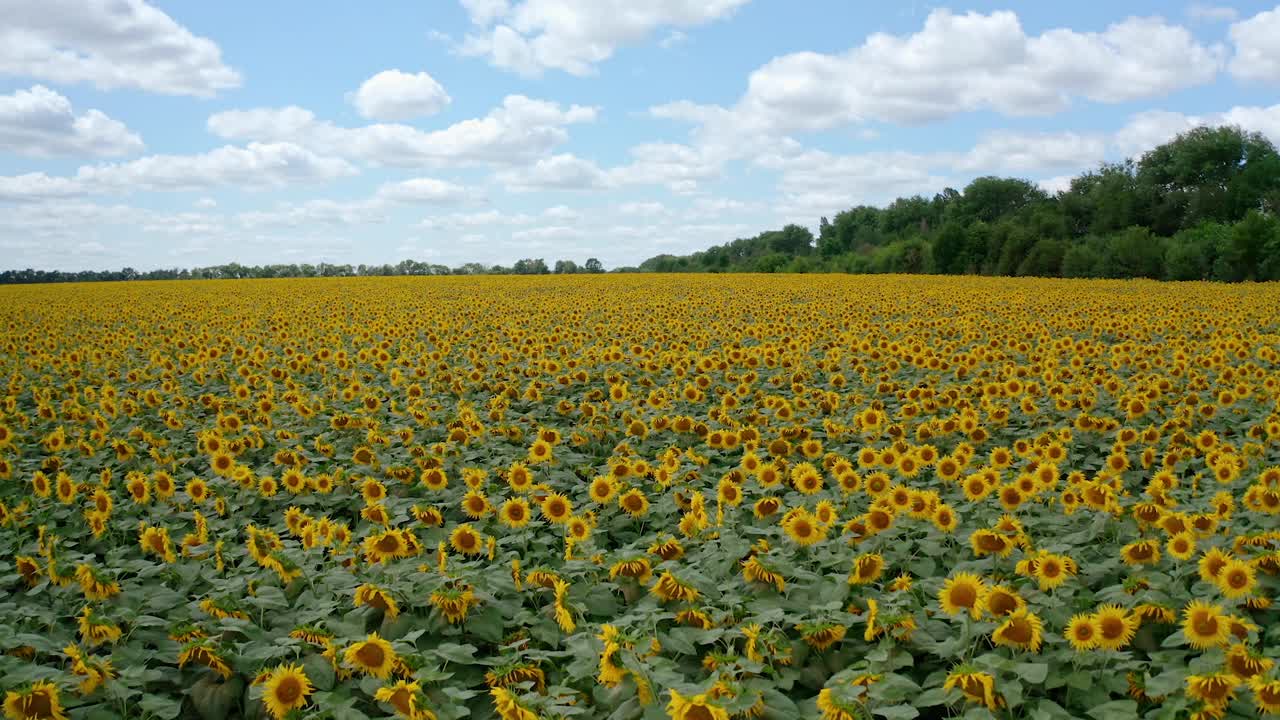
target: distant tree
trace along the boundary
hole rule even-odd
[[[554,274],[575,274],[579,272],[579,269],[576,263],[571,260],[558,260],[554,267]]]
[[[525,258],[517,261],[512,269],[512,273],[526,275],[549,274],[549,270],[545,262],[542,258],[534,258],[536,259]]]
[[[596,258],[592,257],[587,259],[583,267],[586,273],[603,273],[604,269],[603,264]]]

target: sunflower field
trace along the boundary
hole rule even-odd
[[[0,689],[6,719],[202,718],[727,720],[731,718],[1241,718],[1280,713],[1280,627],[1274,602],[1280,582],[1280,286],[936,277],[626,275],[523,278],[383,278],[0,286]]]

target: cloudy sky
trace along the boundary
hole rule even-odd
[[[985,174],[1019,175],[1058,190],[1071,175],[1104,161],[1133,156],[1196,124],[1231,122],[1280,140],[1280,11],[1273,3],[1178,4],[1177,0],[972,3],[950,6],[821,0],[425,0],[391,3],[144,2],[140,0],[0,0],[0,268],[93,269],[277,262],[382,263],[408,258],[453,265],[469,261],[509,264],[520,257],[600,259],[611,268],[664,252],[684,253],[791,222],[816,227],[818,218],[860,203],[881,204],[901,194],[932,193]]]

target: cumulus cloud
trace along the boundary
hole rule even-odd
[[[606,188],[610,185],[609,175],[598,167],[594,162],[577,157],[571,154],[560,154],[538,160],[531,166],[502,171],[496,174],[495,179],[510,191],[525,192],[539,190],[581,190]]]
[[[1115,135],[1113,141],[1116,147],[1123,155],[1135,157],[1172,139],[1177,135],[1199,126],[1235,125],[1247,130],[1258,132],[1268,137],[1273,143],[1280,144],[1280,104],[1267,107],[1253,106],[1237,106],[1223,112],[1201,115],[1188,115],[1176,112],[1156,110],[1146,111],[1134,115]]]
[[[217,91],[240,86],[239,73],[223,63],[219,47],[212,40],[194,35],[162,11],[140,0],[1,0],[0,11],[0,74],[35,78],[61,84],[88,83],[102,89],[129,88],[171,95],[213,96]]]
[[[400,120],[431,115],[440,111],[450,103],[451,99],[441,84],[425,71],[413,74],[393,69],[380,72],[366,80],[354,94],[352,100],[357,110],[363,117],[382,120]]]
[[[1230,36],[1234,46],[1234,54],[1230,63],[1230,71],[1237,78],[1249,81],[1280,83],[1280,5],[1271,10],[1262,12],[1247,20],[1233,24],[1230,28]]]
[[[964,112],[993,111],[1013,117],[1057,113],[1079,98],[1102,103],[1128,102],[1211,81],[1223,65],[1224,49],[1199,43],[1187,29],[1156,18],[1128,18],[1096,33],[1054,28],[1038,35],[1026,35],[1016,14],[1008,11],[957,14],[946,10],[933,10],[920,31],[909,35],[872,34],[860,45],[838,55],[804,51],[775,58],[749,75],[747,93],[731,108],[680,101],[651,109],[654,115],[702,124],[702,139],[821,130],[844,125],[874,122],[917,124],[939,121]]]
[[[691,28],[728,17],[749,0],[651,0],[645,3],[626,0],[526,0],[514,4],[505,0],[462,0],[477,30],[466,36],[459,49],[465,55],[486,57],[495,66],[527,75],[537,75],[548,69],[561,70],[578,76],[591,74],[595,65],[611,57],[619,47],[639,43],[661,28]]]
[[[596,108],[575,105],[565,108],[555,103],[512,94],[484,117],[465,120],[436,131],[424,131],[402,124],[376,124],[353,128],[340,127],[318,119],[312,112],[296,106],[227,111],[212,115],[206,123],[210,131],[224,138],[297,143],[322,153],[383,166],[411,167],[459,165],[517,165],[529,162],[568,140],[567,125],[595,121]]]
[[[122,123],[93,108],[77,116],[66,97],[42,85],[36,85],[27,90],[18,90],[10,95],[0,95],[0,150],[36,157],[63,156],[117,156],[141,151],[144,147],[141,138]]]
[[[250,143],[245,147],[227,146],[197,155],[152,155],[128,162],[81,166],[73,176],[50,176],[42,172],[15,176],[0,177],[0,200],[27,201],[99,193],[127,193],[139,191],[178,191],[199,190],[228,185],[251,188],[279,187],[292,184],[324,181],[355,174],[357,170],[345,160],[320,156],[302,147],[289,143]]]
[[[391,203],[412,204],[456,204],[480,199],[473,192],[457,184],[433,178],[415,178],[399,182],[386,184],[380,187],[375,196],[377,200]]]

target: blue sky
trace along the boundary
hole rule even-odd
[[[598,258],[611,268],[664,252],[683,253],[792,222],[808,225],[855,204],[883,204],[900,195],[930,194],[989,173],[1029,178],[1052,190],[1099,162],[1137,155],[1197,124],[1231,122],[1280,140],[1280,6],[1270,3],[1077,2],[1073,3],[859,3],[839,0],[428,0],[412,3],[353,4],[144,2],[140,0],[3,0],[6,23],[0,30],[0,268],[106,269],[287,262],[386,263],[408,258],[442,264]]]

